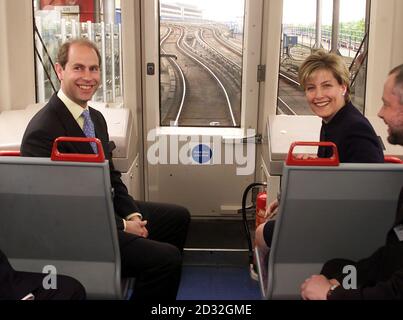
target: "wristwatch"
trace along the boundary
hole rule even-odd
[[[331,285],[327,293],[327,299],[331,296],[333,292],[339,285],[340,284],[335,284]]]

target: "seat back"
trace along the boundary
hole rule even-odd
[[[58,273],[72,276],[81,282],[86,289],[88,298],[103,299],[117,299],[122,297],[120,270],[120,257],[112,199],[108,162],[93,163],[55,162],[47,158],[30,158],[0,157],[0,247],[5,253],[16,270],[34,272],[42,272],[45,266],[54,266]]]
[[[367,257],[384,244],[387,233],[393,225],[398,198],[403,179],[403,166],[392,164],[342,164],[334,167],[310,167],[284,166],[282,181],[282,194],[269,258],[267,292],[267,299],[300,299],[300,286],[307,277],[319,273],[324,263],[330,259],[341,258],[356,260]]]

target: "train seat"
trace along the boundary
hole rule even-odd
[[[116,158],[128,158],[129,154],[128,147],[132,132],[131,127],[132,117],[129,109],[116,106],[113,108],[109,108],[107,103],[105,103],[90,101],[89,105],[102,113],[107,121],[109,131],[110,139],[114,141],[116,145],[113,156]],[[21,141],[27,125],[32,118],[40,109],[44,107],[45,103],[30,104],[24,109],[3,111],[0,115],[0,150],[6,149],[15,150],[19,150]]]
[[[81,282],[87,290],[87,298],[92,299],[118,299],[123,298],[128,287],[127,282],[121,283],[120,255],[112,200],[108,161],[95,163],[89,162],[55,161],[45,158],[7,157],[0,157],[0,241],[0,247],[5,252],[14,268],[21,271],[42,272],[45,266],[54,266],[58,273],[72,276]]]
[[[395,164],[340,164],[336,166],[308,166],[284,165],[281,185],[281,198],[268,263],[267,279],[263,279],[260,271],[261,289],[263,297],[267,299],[300,299],[300,286],[307,277],[319,273],[325,261],[335,258],[343,258],[357,260],[369,256],[386,242],[386,235],[394,222],[397,203],[403,180],[403,166]]]
[[[34,115],[43,105],[29,105],[26,109],[18,110],[11,110],[3,111],[0,115],[0,150],[20,150],[20,146],[23,135],[28,124],[30,120]]]
[[[133,127],[133,118],[129,108],[123,108],[123,103],[107,103],[90,101],[89,105],[102,113],[105,118],[107,123],[110,140],[113,141],[116,147],[113,151],[114,167],[122,173],[122,179],[129,191],[135,198],[140,196],[139,171],[139,155],[135,153],[135,148],[128,147],[136,140],[137,131]],[[21,142],[23,135],[28,124],[31,119],[40,109],[44,107],[45,103],[29,104],[25,109],[17,110],[8,110],[0,113],[0,150],[20,150]]]

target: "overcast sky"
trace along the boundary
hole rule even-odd
[[[159,0],[163,3],[186,3],[197,6],[204,11],[205,18],[214,20],[223,21],[233,20],[233,18],[243,15],[245,0]],[[306,24],[315,22],[316,16],[316,4],[317,0],[284,0],[284,23]],[[365,17],[365,10],[366,0],[341,0],[340,16],[341,22],[353,21],[357,21]],[[322,20],[323,24],[331,24],[332,18],[332,6],[333,0],[322,0],[323,5],[322,12]]]
[[[298,24],[314,23],[316,19],[316,4],[317,0],[284,0],[284,23],[289,24],[289,23]],[[341,0],[340,11],[340,18],[341,22],[357,21],[365,18],[366,0]],[[328,25],[332,23],[332,14],[333,0],[322,0],[322,23]]]

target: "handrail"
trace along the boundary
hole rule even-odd
[[[357,59],[366,40],[368,36],[368,32],[366,32],[362,41],[361,42],[360,46],[359,47],[351,64],[349,69],[351,69],[348,71],[351,71],[352,67]]]
[[[403,162],[400,158],[392,156],[385,156],[384,158],[384,162],[387,163],[403,164]]]
[[[337,147],[334,143],[330,142],[295,142],[291,144],[286,161],[286,164],[292,166],[337,166],[340,164],[338,152]],[[308,146],[329,147],[333,147],[333,153],[332,157],[328,158],[314,158],[302,159],[298,158],[293,155],[294,148],[298,146]]]
[[[100,140],[96,138],[91,138],[69,137],[60,137],[54,140],[52,149],[51,158],[52,161],[59,161],[82,162],[88,162],[101,163],[105,161],[105,157],[102,145]],[[58,144],[61,142],[70,142],[81,143],[85,142],[92,143],[96,143],[97,145],[98,154],[82,154],[64,153],[60,153],[58,149]]]
[[[34,30],[40,41],[48,59],[49,59],[51,66],[55,74],[56,75],[57,75],[56,68],[55,70],[55,65],[48,51],[40,33],[38,29],[34,17]],[[43,60],[36,46],[35,44],[34,49],[37,56],[50,83],[55,94],[57,90],[51,78],[51,76],[46,68]]]
[[[354,74],[354,75],[351,81],[350,85],[351,89],[355,83],[357,77],[360,71],[363,66],[363,63],[367,57],[368,53],[369,52],[365,51],[364,50],[362,60],[358,68]],[[361,51],[364,44],[368,36],[368,32],[367,31],[360,45],[359,49],[358,49],[354,58],[350,66],[349,71],[351,72],[353,67],[355,64]]]
[[[2,156],[6,156],[19,157],[20,155],[20,151],[13,151],[3,150],[1,151],[0,152],[0,157]]]

